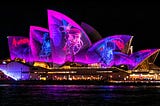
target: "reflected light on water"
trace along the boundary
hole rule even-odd
[[[17,85],[1,84],[0,87],[0,106],[11,105],[27,105],[25,106],[32,105],[71,105],[75,106],[88,105],[99,105],[100,102],[102,106],[103,105],[118,105],[116,104],[123,105],[130,105],[128,104],[137,105],[142,105],[146,104],[147,105],[151,104],[153,105],[159,103],[160,103],[160,86],[124,86],[104,85]]]

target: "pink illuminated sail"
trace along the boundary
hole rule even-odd
[[[52,61],[52,54],[51,45],[49,33],[48,29],[40,27],[34,26],[30,26],[30,41],[31,49],[32,57],[32,61],[44,61],[48,62]]]
[[[52,53],[53,58],[53,62],[58,63],[64,63],[66,61],[76,61],[77,57],[78,59],[77,54],[85,49],[89,48],[91,45],[90,39],[89,39],[87,35],[81,27],[74,21],[67,16],[59,12],[52,10],[48,10],[48,21],[50,37],[53,42],[53,55]],[[78,42],[74,42],[73,39],[76,39],[77,41]]]
[[[31,60],[30,59],[30,51],[29,38],[28,37],[18,36],[8,36],[8,41],[9,49],[11,60],[15,60],[13,59],[18,58],[25,59],[27,61]]]

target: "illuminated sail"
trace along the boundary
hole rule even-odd
[[[48,29],[40,27],[34,26],[30,26],[30,42],[31,48],[32,58],[33,56],[32,61],[43,61],[48,62],[52,61],[52,54],[51,43]]]
[[[29,38],[21,36],[8,36],[8,41],[9,49],[11,60],[15,60],[13,59],[18,58],[25,59],[27,61],[31,60],[30,59],[30,51]]]
[[[63,14],[53,10],[48,10],[48,21],[50,37],[53,43],[53,55],[52,53],[53,58],[53,62],[58,63],[63,63],[66,61],[77,61],[77,58],[79,58],[77,54],[85,49],[89,48],[91,45],[91,43],[87,35],[81,27],[74,21],[68,17]],[[76,41],[78,42],[75,42]]]

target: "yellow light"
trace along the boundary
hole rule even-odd
[[[49,67],[46,63],[42,62],[36,62],[32,65],[35,66],[37,66],[49,69]]]
[[[139,75],[131,74],[130,76],[141,76]]]
[[[46,77],[40,77],[40,80],[46,80]]]

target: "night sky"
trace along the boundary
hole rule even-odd
[[[47,9],[50,9],[58,11],[68,16],[78,23],[85,22],[93,27],[100,33],[102,37],[106,37],[115,34],[129,34],[134,36],[132,44],[134,47],[134,52],[142,49],[155,48],[160,48],[160,39],[159,41],[160,32],[159,34],[160,29],[159,24],[160,26],[160,4],[156,2],[103,2],[100,0],[95,1],[89,0],[82,1],[72,0],[39,0],[36,3],[35,0],[31,0],[35,2],[27,1],[26,3],[25,1],[17,2],[16,1],[12,2],[1,2],[0,5],[0,59],[4,59],[9,57],[9,52],[8,47],[7,36],[24,36],[29,37],[29,29],[30,25],[40,26],[48,29]],[[160,66],[160,57],[159,55],[155,63]]]

